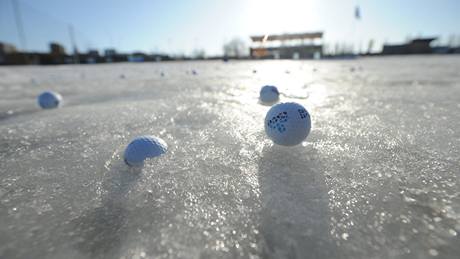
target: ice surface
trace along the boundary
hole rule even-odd
[[[108,65],[0,67],[0,258],[345,258],[457,258],[460,253],[460,192],[458,175],[460,171],[460,57],[415,56],[335,61],[315,61],[175,62]],[[307,108],[312,118],[312,130],[306,142],[294,147],[274,146],[264,133],[263,120],[269,107],[258,104],[260,85],[275,84],[282,93],[281,101],[297,101]],[[123,149],[133,137],[146,134],[159,136],[167,142],[169,149],[166,155],[148,161],[143,169],[130,168],[122,162]],[[41,110],[36,103],[36,96],[44,90],[53,90],[62,94],[65,101],[61,109]],[[200,71],[194,75],[185,71]]]

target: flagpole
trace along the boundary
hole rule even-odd
[[[23,27],[22,18],[18,4],[17,0],[12,0],[12,4],[13,6],[16,24],[17,29],[20,43],[23,50],[24,51],[25,51],[27,47],[25,34],[24,31]]]
[[[357,44],[359,46],[361,43],[359,38],[357,43],[356,34],[356,28],[358,24],[358,22],[361,18],[361,14],[359,4],[357,3],[355,7],[354,17],[353,28],[353,32],[354,44]],[[357,50],[357,54],[359,54],[360,50]]]

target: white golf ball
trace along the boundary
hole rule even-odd
[[[274,86],[268,85],[261,87],[259,98],[261,102],[266,103],[273,103],[279,100],[279,93],[278,89]]]
[[[302,105],[291,102],[289,103],[283,103],[277,104],[270,108],[265,118],[265,131],[269,138],[276,144],[286,146],[293,146],[301,143],[309,134],[311,127],[311,120],[308,112]]]
[[[62,96],[59,94],[55,92],[49,91],[45,91],[38,96],[37,100],[40,107],[44,109],[48,109],[55,108],[59,106],[62,100]]]
[[[163,154],[167,151],[167,144],[161,139],[157,137],[153,136],[141,136],[137,137],[130,142],[126,148],[124,154],[124,159],[125,163],[131,166],[142,166],[145,159],[159,156]]]

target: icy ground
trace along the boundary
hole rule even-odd
[[[0,67],[0,258],[343,258],[460,258],[460,57],[414,56],[364,59],[345,61],[286,61],[202,62],[10,67]],[[306,142],[291,148],[276,147],[267,139],[263,130],[263,119],[269,107],[260,105],[257,100],[259,88],[265,84],[277,85],[283,94],[282,101],[298,101],[310,111],[313,127]],[[169,144],[169,152],[162,157],[148,161],[142,170],[130,170],[120,158],[124,148],[133,137],[145,134],[158,135]],[[35,96],[44,90],[55,90],[63,95],[65,105],[61,109],[43,110],[37,108]]]

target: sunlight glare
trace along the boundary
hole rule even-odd
[[[257,28],[262,33],[281,33],[286,32],[316,30],[313,23],[316,19],[315,9],[317,9],[315,1],[309,0],[296,0],[272,1],[254,0],[256,1],[248,1],[251,17],[252,28]]]

